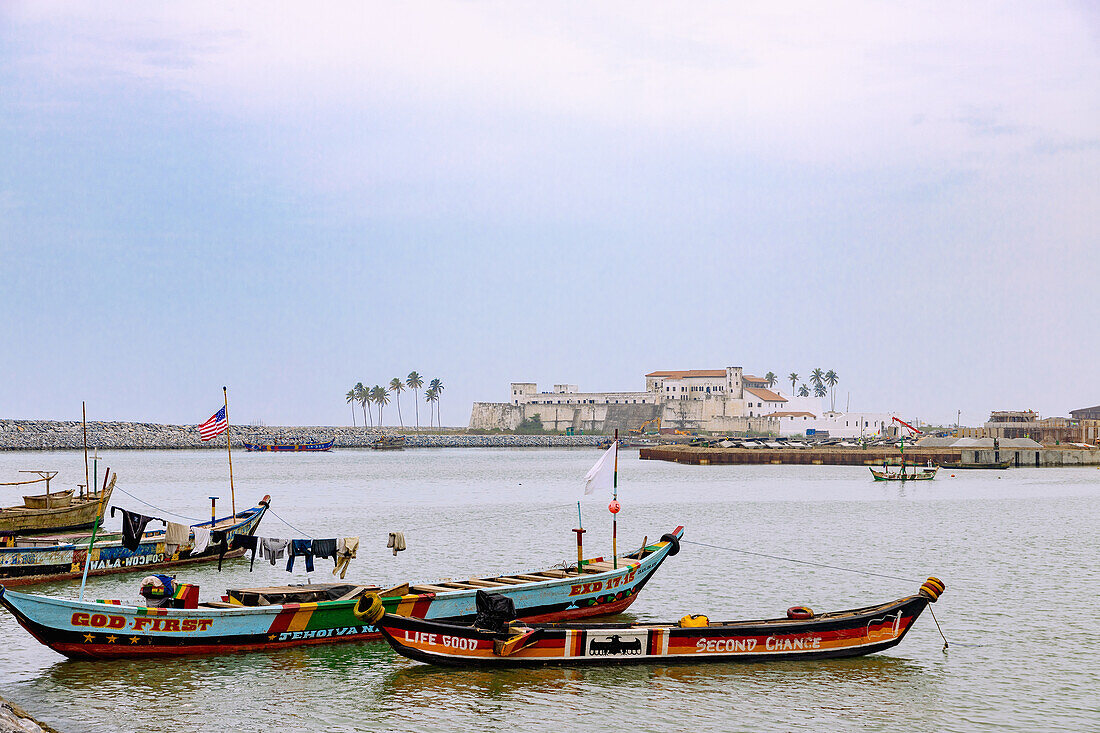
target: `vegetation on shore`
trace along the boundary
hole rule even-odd
[[[425,383],[420,374],[414,370],[403,380],[399,377],[392,378],[386,387],[378,384],[368,388],[360,381],[346,393],[346,403],[352,406],[353,427],[357,426],[354,407],[357,403],[362,409],[364,427],[374,427],[375,423],[374,407],[377,407],[377,426],[383,427],[383,408],[390,403],[392,395],[396,402],[400,427],[404,428],[400,399],[401,392],[408,388],[414,392],[415,421],[416,429],[420,430],[419,417],[419,390]],[[435,378],[430,381],[424,400],[429,404],[429,430],[433,424],[433,417],[436,418],[435,425],[439,427],[439,402],[441,394],[445,388],[441,379]],[[372,407],[368,411],[368,403]]]

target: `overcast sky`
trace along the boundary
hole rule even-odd
[[[511,381],[568,382],[587,390],[642,389],[649,370],[741,366],[753,374],[836,369],[854,410],[897,410],[923,420],[981,423],[992,409],[1034,409],[1051,416],[1100,402],[1100,11],[1091,3],[801,3],[759,7],[726,3],[94,3],[6,2],[0,13],[0,417],[78,419],[83,398],[92,418],[195,423],[211,415],[228,384],[235,423],[350,424],[344,393],[357,381],[383,384],[412,370],[444,380],[443,423],[465,425],[472,401],[504,401]],[[412,401],[402,396],[405,423],[412,422]]]

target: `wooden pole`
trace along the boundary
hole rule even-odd
[[[618,429],[616,429],[614,434],[615,446],[614,462],[613,481],[613,500],[617,500],[617,473],[618,451]],[[617,569],[617,513],[613,515],[613,569]]]
[[[577,502],[578,514],[578,528],[573,530],[577,535],[577,541],[578,571],[581,570],[583,563],[583,553],[582,536],[586,531],[583,527],[581,516],[581,506],[580,501]]]
[[[227,394],[227,388],[223,385],[223,395],[225,403],[226,421],[227,450],[229,462],[229,472],[231,487],[231,510],[234,524],[236,518],[235,505],[235,494],[233,478],[231,451],[231,446],[229,416]]]
[[[88,445],[87,438],[86,409],[86,404],[83,400],[82,403],[83,444],[85,469],[86,474],[85,491],[90,491],[91,485],[89,481]],[[49,506],[48,495],[48,481],[47,484],[47,506]]]

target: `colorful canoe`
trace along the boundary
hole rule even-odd
[[[379,630],[365,620],[365,599],[379,597],[387,612],[431,619],[472,622],[476,616],[476,591],[487,589],[511,599],[520,617],[534,620],[565,620],[620,613],[629,606],[667,556],[678,552],[682,526],[659,541],[622,556],[616,562],[595,558],[578,567],[399,587],[384,590],[376,586],[319,584],[228,591],[227,602],[199,603],[195,608],[172,608],[123,605],[113,601],[91,602],[20,593],[0,588],[0,601],[38,641],[71,658],[157,657],[274,649],[292,646],[379,639]]]
[[[406,437],[403,435],[384,435],[370,443],[370,447],[375,450],[403,450],[406,444]]]
[[[321,452],[329,451],[334,443],[334,439],[326,442],[291,443],[283,444],[265,444],[253,443],[242,441],[242,442],[248,452]]]
[[[1005,470],[1010,468],[1012,464],[1011,460],[991,463],[976,463],[946,462],[939,465],[944,468],[951,470],[984,469],[991,470]]]
[[[90,534],[73,534],[9,538],[15,546],[0,546],[0,584],[15,586],[82,577]],[[120,533],[99,534],[91,551],[89,576],[138,571],[152,571],[171,566],[218,559],[217,551],[211,547],[198,554],[192,554],[193,534],[187,544],[170,553],[164,542],[165,531],[161,529],[144,533],[141,544],[133,552],[122,546]],[[254,507],[238,512],[236,516],[191,525],[204,528],[229,531],[231,537],[237,534],[253,535],[270,503],[270,497],[266,496]],[[239,557],[245,550],[233,550],[223,557]]]
[[[544,665],[740,662],[759,662],[789,659],[801,660],[858,656],[885,650],[899,643],[928,604],[936,600],[945,587],[936,578],[929,578],[917,594],[876,606],[815,615],[807,609],[790,609],[788,618],[712,623],[702,616],[687,616],[678,623],[650,624],[530,624],[514,622],[501,632],[385,614],[377,624],[384,637],[397,652],[417,661],[446,666],[506,667]]]

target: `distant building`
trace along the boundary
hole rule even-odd
[[[1100,420],[1100,405],[1079,409],[1070,411],[1071,418],[1078,420]]]
[[[660,370],[645,374],[645,391],[581,392],[576,384],[554,384],[552,391],[539,391],[537,384],[524,382],[511,383],[508,403],[474,402],[470,423],[472,429],[513,429],[536,416],[545,428],[551,430],[573,429],[602,432],[654,429],[658,426],[675,430],[738,433],[748,432],[797,434],[805,432],[805,427],[796,430],[796,423],[824,420],[831,426],[816,429],[838,430],[843,420],[827,419],[822,415],[820,398],[786,396],[769,388],[765,378],[744,374],[741,366],[711,370]],[[882,424],[871,425],[869,419],[865,430],[856,429],[853,417],[848,431],[857,436],[882,433]]]
[[[1080,442],[1083,438],[1080,421],[1062,417],[1041,418],[1034,410],[1024,411],[993,411],[988,421],[980,428],[959,428],[959,437],[984,438],[1029,438],[1040,443],[1050,445],[1054,444]]]

